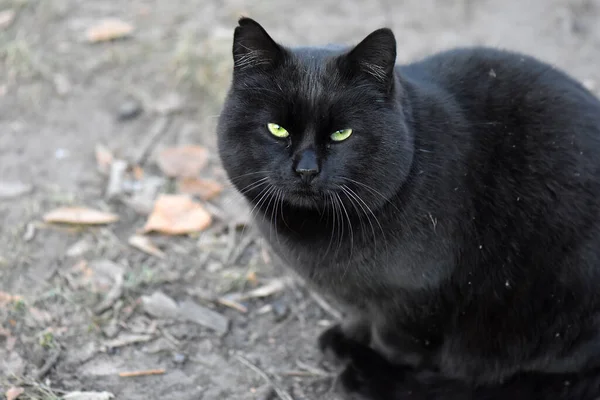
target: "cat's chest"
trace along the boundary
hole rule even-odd
[[[434,286],[447,277],[453,269],[450,245],[440,236],[435,238],[427,232],[407,234],[392,221],[388,221],[379,232],[356,225],[351,232],[347,228],[344,233],[333,230],[302,232],[300,227],[279,227],[272,225],[267,221],[257,221],[258,226],[264,237],[285,263],[312,284],[348,303],[358,303],[370,304],[384,293],[402,289],[414,290]]]

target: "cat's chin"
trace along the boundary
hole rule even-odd
[[[310,209],[318,209],[323,207],[324,200],[322,195],[318,193],[306,191],[292,191],[294,192],[287,193],[284,197],[284,201],[289,204],[296,207]]]

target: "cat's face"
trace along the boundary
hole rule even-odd
[[[391,31],[383,29],[374,32],[354,48],[341,50],[306,48],[292,50],[275,43],[259,24],[249,19],[242,19],[235,32],[233,50],[235,64],[232,85],[219,120],[218,137],[220,157],[232,183],[251,201],[265,207],[280,200],[295,206],[319,208],[340,200],[357,209],[377,207],[395,192],[407,174],[412,157],[410,134],[406,130],[397,81],[393,73],[397,45]]]

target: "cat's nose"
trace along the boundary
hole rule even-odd
[[[318,164],[317,158],[315,152],[311,149],[307,149],[302,152],[294,168],[297,175],[306,183],[310,182],[319,174],[320,170]]]

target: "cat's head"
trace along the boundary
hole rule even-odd
[[[376,30],[352,48],[289,48],[276,43],[258,23],[248,18],[242,18],[235,30],[233,45],[234,66],[232,83],[218,122],[218,140],[220,157],[231,181],[250,201],[266,207],[274,197],[296,207],[313,207],[321,209],[333,201],[344,201],[358,210],[378,207],[396,192],[409,172],[412,156],[412,139],[407,129],[401,99],[403,90],[395,73],[396,43],[393,33],[387,28]]]

